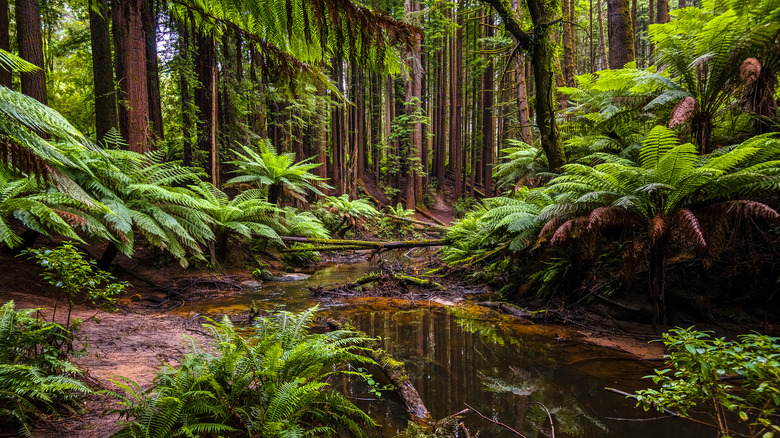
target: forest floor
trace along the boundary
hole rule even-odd
[[[121,256],[116,259],[115,272],[120,279],[129,281],[134,285],[119,302],[119,312],[109,313],[77,306],[73,316],[84,321],[77,335],[86,350],[84,354],[74,358],[73,362],[85,371],[85,378],[96,389],[116,389],[112,379],[123,376],[133,380],[143,387],[150,385],[159,367],[168,364],[175,366],[178,358],[188,351],[192,339],[201,344],[207,343],[208,336],[201,326],[203,318],[197,315],[182,316],[166,310],[166,302],[173,291],[186,299],[208,299],[207,295],[197,292],[197,285],[210,282],[225,285],[227,293],[232,293],[229,285],[251,280],[251,271],[247,269],[229,270],[218,274],[213,271],[191,268],[185,271],[176,265],[157,267],[154,262],[156,254],[138,254],[134,260]],[[564,325],[577,334],[577,340],[631,353],[641,359],[658,360],[664,353],[662,343],[647,343],[660,336],[647,324],[619,321],[598,309],[578,308],[574,310],[550,308],[549,317],[538,322]],[[10,254],[0,254],[0,293],[0,304],[14,299],[17,308],[42,308],[42,314],[49,319],[56,290],[39,277],[40,269],[36,264],[22,257],[14,259]],[[116,431],[117,415],[101,416],[103,411],[112,407],[107,397],[93,396],[86,401],[85,412],[51,422],[34,433],[35,437],[107,437]],[[718,325],[718,333],[726,335],[746,332],[750,330],[777,331],[777,327],[740,325]],[[435,299],[446,306],[462,301],[463,295],[448,292]],[[56,320],[64,320],[67,309],[59,305]],[[86,248],[94,256],[99,256],[99,248]],[[44,246],[54,243],[43,241]],[[711,326],[698,326],[706,330]]]

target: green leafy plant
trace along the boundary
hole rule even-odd
[[[77,402],[83,396],[91,393],[90,389],[73,377],[81,373],[76,367],[65,359],[61,346],[70,343],[73,335],[60,324],[38,320],[33,316],[35,309],[14,310],[14,301],[10,301],[0,308],[0,419],[18,427],[18,433],[23,436],[30,436],[30,421],[55,413],[63,409],[75,410],[78,406]]]
[[[81,299],[83,303],[93,305],[99,303],[110,308],[116,300],[116,296],[129,285],[125,282],[114,282],[115,278],[110,274],[97,268],[96,263],[92,260],[86,260],[83,255],[69,241],[54,249],[45,248],[28,250],[23,253],[28,254],[31,259],[35,259],[44,269],[41,277],[57,288],[58,294],[50,319],[54,321],[59,303],[64,299],[68,307],[68,311],[65,328],[69,330],[71,326],[71,315],[73,308],[77,303],[76,299]]]
[[[144,391],[134,384],[123,383],[124,394],[116,394],[122,407],[116,411],[127,420],[115,437],[134,437],[149,436],[162,437],[203,434],[228,434],[234,431],[252,437],[337,436],[342,432],[355,437],[365,437],[364,425],[375,426],[374,421],[340,394],[329,389],[329,378],[352,375],[368,380],[368,375],[346,367],[373,364],[372,360],[359,354],[366,339],[360,332],[341,330],[319,334],[310,334],[307,329],[314,317],[316,307],[297,314],[282,312],[268,318],[260,318],[252,329],[239,330],[226,318],[220,323],[211,322],[205,326],[215,338],[214,354],[197,349],[183,357],[179,368],[167,367],[156,378],[154,387]]]
[[[657,389],[638,390],[636,397],[645,410],[656,409],[673,409],[685,418],[691,418],[694,407],[705,410],[718,430],[721,437],[745,436],[770,438],[780,432],[780,338],[756,334],[742,335],[732,341],[712,337],[710,333],[687,328],[675,328],[663,334],[663,342],[669,351],[665,357],[668,368],[657,370],[655,375],[646,376],[661,386]]]
[[[364,199],[349,200],[349,195],[345,194],[338,197],[329,196],[322,202],[319,211],[323,218],[323,220],[328,226],[334,236],[341,238],[350,230],[364,226],[368,221],[380,215],[380,214],[368,200]]]
[[[227,185],[238,186],[246,184],[266,191],[268,202],[282,206],[284,202],[284,193],[305,201],[302,196],[308,190],[323,196],[321,189],[327,189],[331,187],[325,183],[325,179],[311,173],[309,171],[319,166],[319,163],[309,163],[310,159],[295,163],[295,155],[291,153],[278,153],[268,140],[262,140],[257,151],[245,145],[240,145],[243,152],[234,150],[237,159],[227,163],[236,167],[234,173],[239,174],[227,181]]]

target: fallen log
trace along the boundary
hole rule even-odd
[[[384,215],[394,220],[412,223],[412,224],[421,225],[433,229],[446,232],[450,228],[437,224],[431,223],[409,218],[400,217],[395,215],[389,215]]]
[[[532,317],[532,313],[517,306],[504,302],[499,302],[487,301],[478,303],[481,306],[500,311],[518,318],[525,319],[529,319]]]
[[[411,276],[391,273],[382,273],[378,274],[369,274],[357,279],[354,283],[346,285],[348,287],[354,287],[382,280],[393,279],[398,281],[407,285],[412,285],[420,287],[424,289],[429,289],[444,290],[445,288],[439,283],[430,280],[426,280]]]
[[[395,392],[400,398],[413,421],[417,423],[423,423],[430,422],[432,418],[418,392],[414,387],[405,369],[405,364],[392,358],[385,350],[380,347],[377,341],[366,342],[367,351],[365,349],[366,354],[377,363],[381,371],[395,387]],[[333,330],[342,330],[347,328],[344,324],[329,318],[326,323]]]
[[[307,243],[331,246],[365,247],[367,249],[390,249],[413,248],[421,247],[442,246],[450,243],[450,239],[429,239],[402,241],[385,242],[377,241],[348,240],[336,239],[325,239],[285,236],[280,236],[281,240],[287,242],[292,242]]]

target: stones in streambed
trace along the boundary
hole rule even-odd
[[[274,282],[291,282],[307,280],[311,276],[307,274],[297,273],[282,273],[284,274],[277,275],[267,274],[263,276],[263,280]]]

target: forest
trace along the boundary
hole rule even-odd
[[[0,0],[0,403],[0,433],[23,436],[144,437],[201,436],[303,437],[646,436],[780,437],[780,304],[780,0],[471,0]],[[596,359],[637,363],[621,390],[578,356],[613,334],[632,346],[656,340],[646,356],[625,345]],[[575,391],[538,369],[585,373],[599,390],[574,403],[549,394]],[[631,420],[588,408],[608,387],[628,416],[655,415]],[[145,344],[132,345],[120,367],[109,359],[117,341],[129,346],[134,329]],[[423,382],[447,362],[446,396]],[[147,368],[123,371],[134,360]],[[470,349],[481,356],[452,358]],[[456,367],[472,373],[455,378]]]

